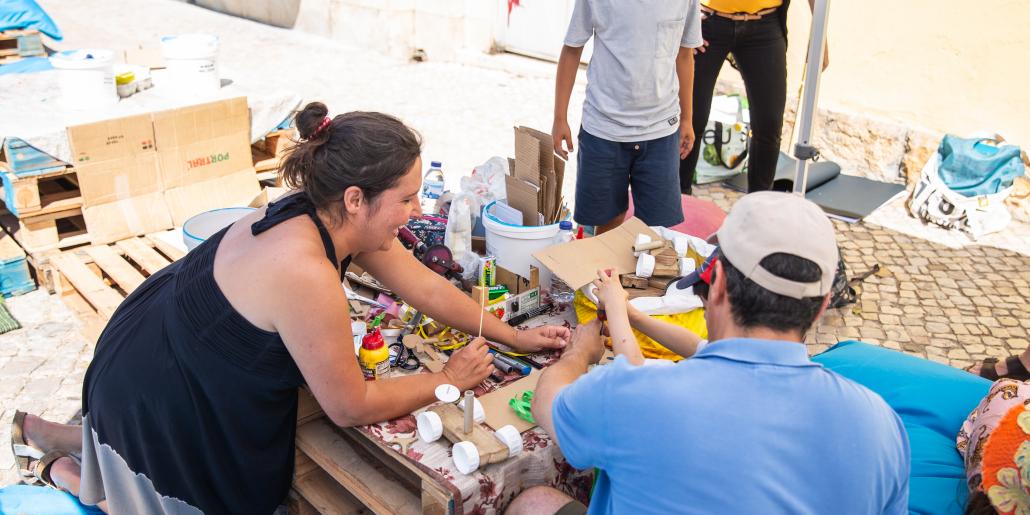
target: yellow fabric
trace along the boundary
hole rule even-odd
[[[725,13],[755,13],[762,10],[782,5],[782,0],[701,0],[701,4],[710,9]]]
[[[704,309],[699,308],[685,313],[670,315],[651,315],[652,318],[683,327],[692,331],[703,339],[707,339],[708,334],[704,314]],[[633,333],[640,346],[644,358],[664,359],[677,361],[683,358],[642,333],[634,329]],[[576,312],[578,323],[585,324],[595,319],[597,315],[596,305],[581,292],[577,290],[573,305]]]

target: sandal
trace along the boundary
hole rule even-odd
[[[1024,381],[1030,380],[1030,372],[1023,364],[1017,355],[1006,357],[1005,361],[1007,368],[1007,373],[1003,375],[997,374],[996,365],[999,360],[993,357],[985,358],[982,362],[979,375],[984,378],[992,381],[996,381],[1003,378],[1006,378]]]
[[[69,458],[78,463],[75,457],[64,451],[59,451],[55,450],[47,453],[33,463],[31,473],[36,480],[46,486],[63,491],[63,489],[55,485],[51,477],[50,473],[52,466],[58,459],[65,458]]]
[[[44,452],[28,444],[24,437],[24,433],[23,428],[26,415],[26,412],[16,411],[11,427],[11,450],[17,466],[19,474],[25,483],[31,485],[35,484],[39,481],[37,477],[30,468],[30,462],[34,460],[40,460],[45,456]]]

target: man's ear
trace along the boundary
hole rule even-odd
[[[343,192],[343,211],[348,215],[354,215],[358,213],[360,209],[366,202],[363,190],[357,186],[350,186]]]
[[[829,305],[832,295],[832,291],[827,294],[824,298],[819,310],[814,320],[817,321],[822,317]]]
[[[721,259],[716,259],[713,264],[712,283],[709,288],[708,299],[708,304],[717,305],[726,301],[726,275],[725,270],[722,265]]]

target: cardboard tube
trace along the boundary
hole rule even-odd
[[[466,390],[464,396],[464,425],[463,430],[465,434],[471,433],[473,429],[474,415],[474,406],[475,398],[473,390]]]

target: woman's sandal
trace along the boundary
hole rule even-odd
[[[50,472],[53,464],[59,459],[64,458],[68,458],[78,463],[78,460],[72,455],[64,451],[55,450],[47,453],[37,460],[33,462],[31,473],[36,480],[46,486],[60,490],[63,490],[53,482]]]
[[[996,365],[999,360],[993,357],[985,358],[981,364],[979,375],[984,378],[995,382],[999,379],[1006,378],[1024,381],[1030,380],[1030,372],[1023,364],[1018,356],[1013,355],[1006,358],[1005,363],[1007,367],[1007,373],[1003,375],[997,374]]]
[[[26,415],[26,412],[16,411],[11,427],[11,450],[17,466],[19,474],[26,484],[32,485],[37,483],[38,479],[29,464],[35,460],[40,460],[46,456],[44,452],[28,444],[24,437],[24,433],[23,428]]]

